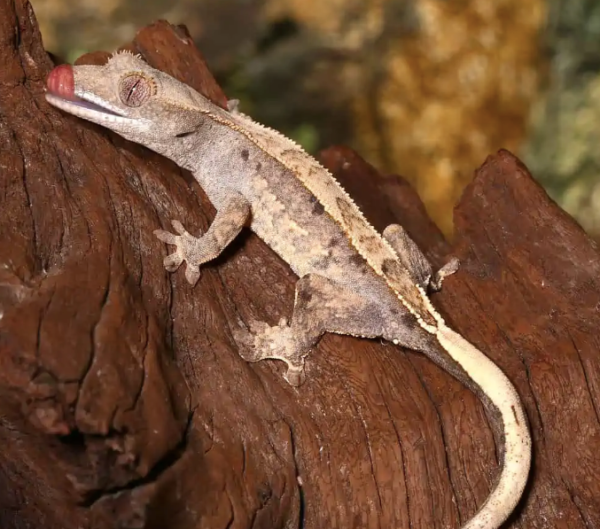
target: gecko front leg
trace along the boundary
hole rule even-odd
[[[211,225],[205,234],[199,237],[195,237],[186,231],[182,224],[176,220],[171,221],[173,226],[178,235],[162,230],[155,230],[154,234],[160,241],[176,246],[176,251],[164,258],[164,265],[167,270],[173,272],[185,261],[186,265],[185,277],[191,285],[195,285],[200,276],[200,265],[205,263],[217,257],[239,233],[248,220],[251,210],[249,202],[239,193],[232,193],[218,211]]]

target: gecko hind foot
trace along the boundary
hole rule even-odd
[[[242,358],[249,362],[256,362],[266,359],[275,359],[284,361],[287,365],[287,373],[283,376],[291,386],[299,386],[305,381],[304,361],[310,350],[305,343],[288,323],[286,319],[281,319],[278,325],[270,326],[264,322],[253,320],[249,323],[251,329],[239,328],[234,331],[234,338],[240,347],[239,353]]]

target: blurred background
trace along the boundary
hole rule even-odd
[[[414,185],[436,223],[450,236],[452,229],[452,209],[476,168],[498,148],[507,148],[519,156],[554,199],[578,220],[593,237],[600,237],[600,0],[78,0],[31,0],[48,50],[69,61],[88,51],[111,50],[132,39],[137,29],[160,18],[186,25],[229,98],[240,98],[242,111],[294,138],[312,153],[332,144],[344,143],[356,149],[365,159],[384,172],[402,174]]]

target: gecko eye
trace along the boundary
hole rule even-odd
[[[138,107],[145,103],[154,92],[154,86],[151,80],[140,74],[131,74],[121,79],[119,87],[119,95],[122,102],[129,107]]]

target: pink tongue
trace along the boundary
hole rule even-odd
[[[74,80],[73,69],[71,65],[66,64],[55,67],[48,76],[46,84],[48,91],[53,94],[69,100],[73,100],[77,99],[74,93]]]

